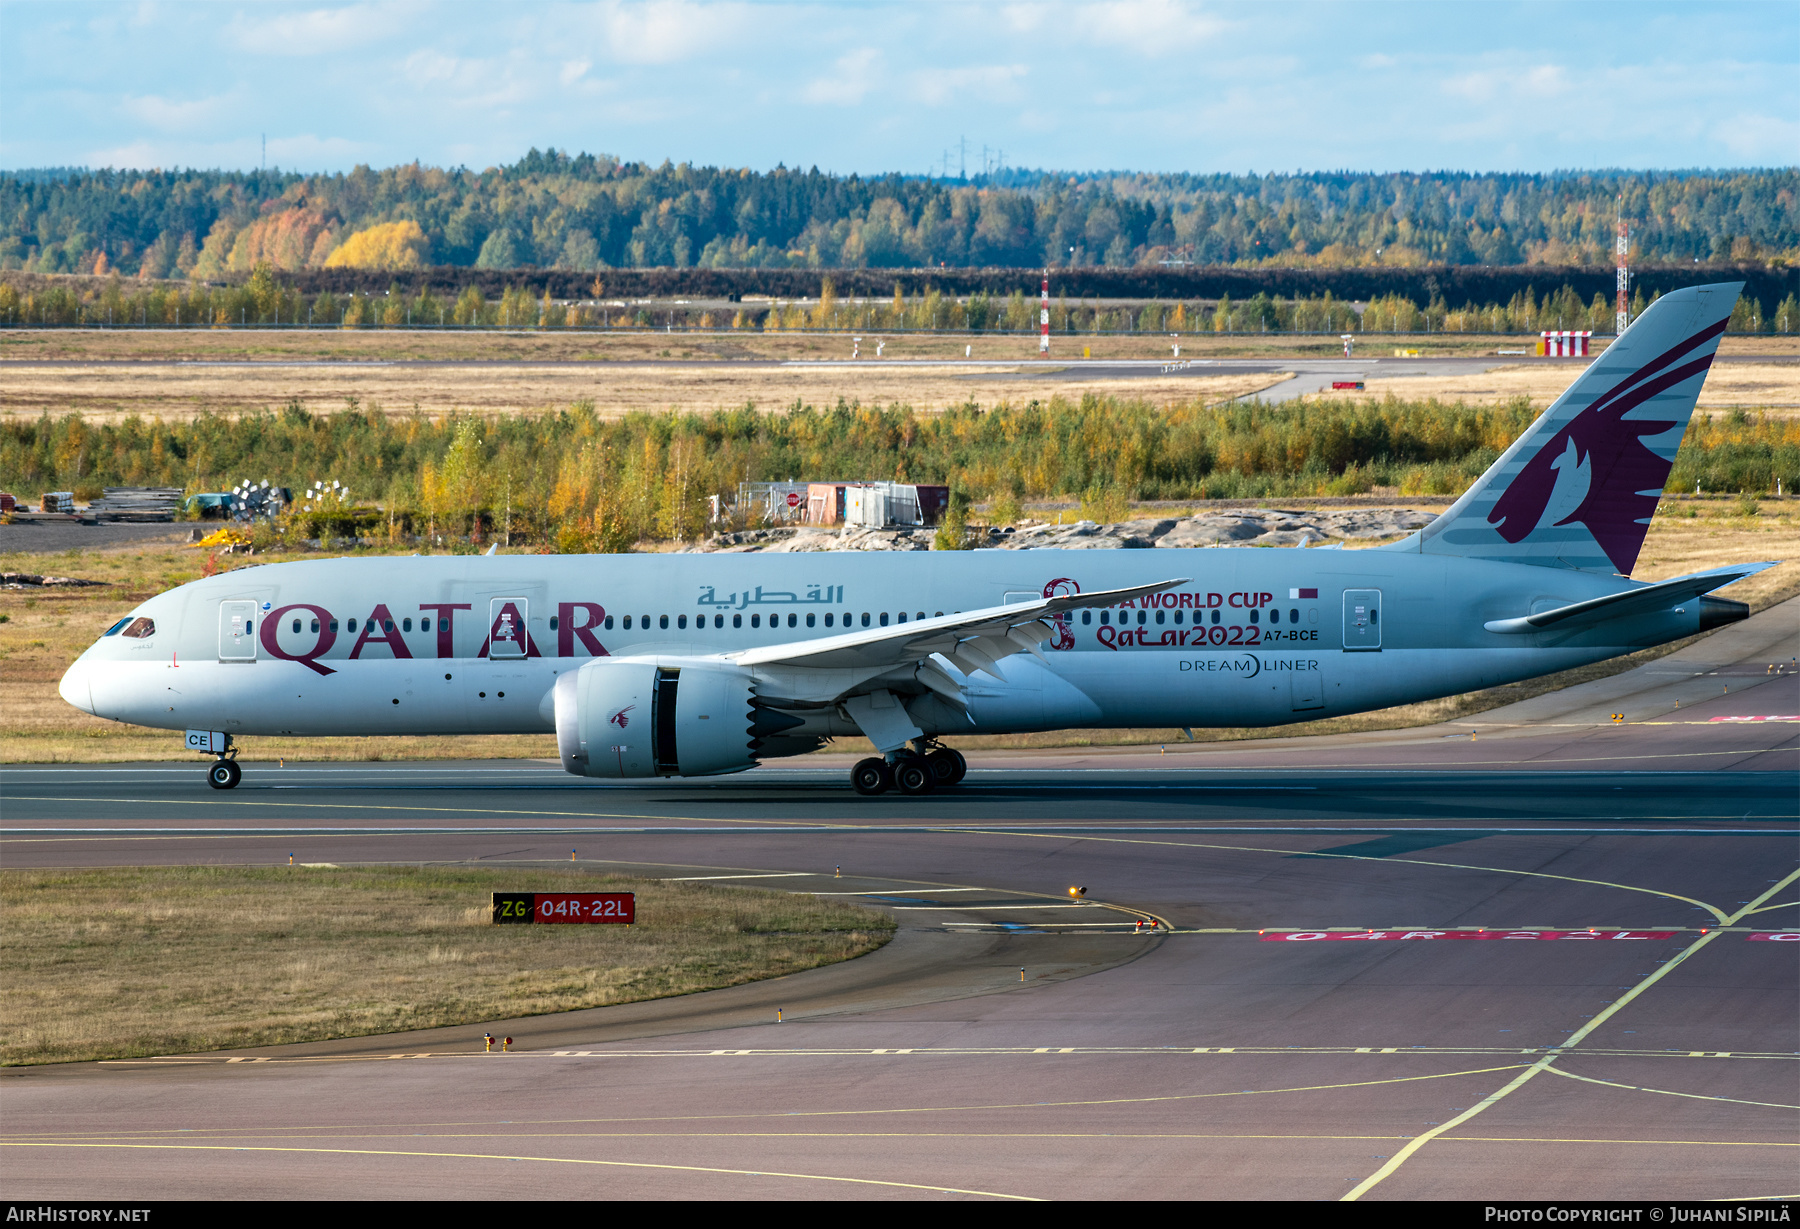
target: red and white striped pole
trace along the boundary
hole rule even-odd
[[[1619,213],[1615,245],[1616,263],[1616,298],[1615,335],[1622,335],[1627,329],[1629,322],[1628,288],[1629,284],[1628,252],[1629,246],[1627,221],[1622,217],[1622,196],[1619,202]]]
[[[1042,283],[1040,318],[1040,354],[1047,355],[1049,351],[1050,339],[1050,303],[1048,287],[1048,275],[1046,270]]]

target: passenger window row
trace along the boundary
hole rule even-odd
[[[414,620],[409,617],[398,621],[400,630],[411,633],[414,629]],[[423,632],[432,631],[432,619],[427,617],[418,619],[419,630]],[[381,620],[383,630],[392,633],[396,628],[396,621],[390,618]],[[358,630],[358,620],[350,617],[345,624],[347,631],[353,633]],[[297,634],[302,632],[302,619],[296,618],[291,621],[291,631]],[[314,617],[310,622],[309,632],[316,633],[320,631],[321,621]],[[333,634],[339,631],[339,620],[333,619],[328,622],[329,629]],[[556,622],[552,619],[553,630]]]
[[[926,612],[919,611],[910,616],[903,612],[860,613],[860,627],[887,626],[928,618]],[[648,615],[615,617],[608,614],[603,621],[603,629],[650,630],[652,617]],[[821,626],[821,616],[816,613],[789,613],[785,615],[785,628],[796,629],[802,626],[802,618],[807,629]],[[822,616],[822,626],[829,629],[839,625],[848,630],[858,625],[857,615],[843,611],[841,618],[833,611]],[[749,627],[756,630],[763,627],[764,616],[759,612],[748,616]],[[715,613],[711,618],[711,627],[716,630],[725,629],[727,616]],[[772,614],[767,617],[770,630],[784,627],[782,614]],[[693,617],[693,630],[706,630],[708,617],[704,614]],[[675,629],[689,629],[689,615],[674,615]],[[745,615],[736,612],[730,617],[732,629],[745,627]],[[672,617],[665,614],[656,617],[658,630],[669,630]],[[559,622],[555,615],[549,619],[550,631],[558,630]]]
[[[860,613],[860,627],[890,626],[890,617],[900,625],[909,622],[908,613],[903,611],[891,616],[889,612]],[[621,621],[623,630],[650,629],[652,616],[626,616]],[[144,636],[151,632],[125,628],[130,619],[121,622],[104,634],[115,634],[123,630],[125,635]],[[856,617],[850,612],[843,612],[840,625],[847,630],[856,626]],[[791,613],[786,615],[785,627],[797,630],[802,616]],[[820,615],[809,613],[804,616],[804,627],[818,628]],[[675,627],[679,630],[689,629],[689,615],[674,616]],[[838,618],[833,612],[822,615],[824,628],[838,626]],[[398,620],[399,629],[404,632],[414,631],[414,620],[409,617]],[[758,613],[749,616],[749,627],[759,630],[763,625],[763,616]],[[417,620],[420,632],[432,632],[433,620],[427,617]],[[783,626],[781,614],[768,615],[768,628],[775,629]],[[657,617],[657,627],[665,631],[671,627],[671,617],[665,614]],[[711,619],[713,629],[724,629],[726,616],[716,613]],[[693,626],[696,631],[707,627],[707,615],[694,616]],[[730,616],[733,629],[744,627],[744,616],[740,613]],[[350,634],[358,631],[358,620],[350,617],[343,625]],[[384,618],[381,622],[384,631],[392,633],[396,628],[396,620]],[[291,623],[291,631],[297,635],[303,631],[303,621],[295,617]],[[615,630],[615,616],[607,615],[602,623],[606,630]],[[549,631],[559,630],[559,616],[551,616],[548,621]],[[309,630],[314,634],[320,632],[321,620],[312,618]],[[340,629],[339,620],[331,619],[328,623],[329,630],[336,634]],[[916,620],[926,619],[926,612],[918,611],[909,617]],[[149,620],[139,620],[145,627],[153,627]]]
[[[1172,612],[1161,610],[1151,611],[1140,609],[1135,612],[1137,625],[1144,625],[1153,620],[1157,624],[1165,624],[1167,614],[1172,613],[1174,624],[1183,624],[1186,611],[1178,609]],[[1111,608],[1099,611],[1099,622],[1103,625],[1112,624],[1114,612]],[[1118,610],[1116,622],[1121,625],[1131,622],[1133,612],[1129,610]],[[1268,612],[1269,623],[1280,624],[1282,611],[1272,607]],[[1081,615],[1082,625],[1091,625],[1094,620],[1094,611],[1085,609]],[[1210,624],[1217,625],[1221,623],[1223,611],[1214,608],[1210,613]],[[1289,622],[1297,625],[1301,618],[1298,609],[1290,609],[1287,613]],[[1260,612],[1254,609],[1247,612],[1250,624],[1260,624]],[[1202,624],[1202,612],[1195,611],[1193,623]]]
[[[1181,625],[1188,611],[1135,610],[1135,624],[1144,625],[1148,623],[1165,624],[1171,614],[1173,623]],[[1098,611],[1099,624],[1106,625],[1115,622],[1122,625],[1132,622],[1133,611],[1107,609]],[[890,626],[890,612],[860,613],[860,627]],[[126,620],[108,631],[108,635],[124,630],[125,636],[144,636],[152,634],[149,630],[125,629]],[[840,625],[847,630],[858,625],[852,612],[843,612]],[[688,630],[690,617],[684,614],[673,617],[676,630]],[[796,629],[801,626],[799,614],[786,614],[785,628]],[[811,629],[820,625],[817,613],[804,614],[804,626]],[[651,615],[637,616],[635,626],[648,631],[651,626]],[[823,626],[830,629],[839,624],[833,612],[822,615]],[[433,619],[420,617],[417,628],[422,632],[432,632]],[[1272,607],[1267,613],[1271,624],[1282,623],[1282,611]],[[411,617],[398,620],[400,631],[411,632],[415,621]],[[1080,612],[1083,626],[1094,623],[1095,612],[1090,609]],[[759,613],[748,616],[751,629],[763,627],[763,616]],[[694,616],[693,629],[704,630],[707,626],[707,615]],[[768,615],[769,629],[782,628],[782,615]],[[711,615],[713,629],[724,629],[726,615]],[[624,630],[634,630],[634,617],[627,614],[619,622]],[[670,629],[670,615],[657,616],[658,630]],[[730,615],[732,628],[744,627],[744,616],[740,613]],[[1287,623],[1299,624],[1299,609],[1287,610]],[[358,632],[358,619],[350,618],[344,624],[349,633]],[[1215,625],[1222,623],[1222,610],[1212,609],[1210,622]],[[602,623],[606,630],[615,630],[615,616],[607,615]],[[294,634],[302,633],[303,621],[295,617],[290,625]],[[910,621],[906,611],[891,616],[900,625]],[[1251,624],[1260,623],[1260,611],[1250,610],[1247,615]],[[394,632],[396,620],[383,619],[383,631]],[[548,621],[550,631],[559,630],[559,617],[551,616]],[[309,631],[320,632],[320,619],[312,618]],[[331,632],[339,632],[339,620],[331,619],[328,625]],[[1194,611],[1193,623],[1202,624],[1202,612]],[[920,621],[928,616],[921,610],[910,617]],[[140,624],[153,628],[149,620],[139,620]]]

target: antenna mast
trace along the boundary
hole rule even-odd
[[[1629,310],[1628,289],[1629,285],[1628,250],[1629,244],[1628,225],[1622,214],[1622,193],[1618,198],[1615,248],[1616,260],[1616,302],[1615,329],[1616,335],[1623,335],[1629,323]]]

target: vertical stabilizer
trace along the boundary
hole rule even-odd
[[[1466,556],[1611,574],[1630,575],[1742,282],[1679,289],[1656,300],[1545,412],[1451,508],[1418,533],[1385,549]]]

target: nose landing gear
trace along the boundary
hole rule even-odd
[[[187,731],[186,744],[188,749],[215,755],[215,763],[209,767],[207,774],[208,783],[213,789],[226,790],[235,788],[241,780],[242,772],[235,760],[237,749],[230,733],[215,731]]]
[[[235,788],[241,780],[241,769],[233,759],[220,757],[208,770],[208,781],[212,788],[221,790]]]

